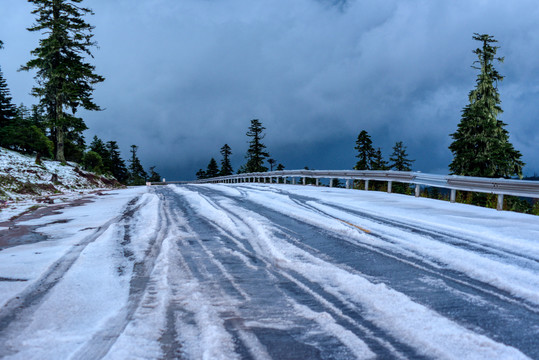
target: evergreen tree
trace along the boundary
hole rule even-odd
[[[406,152],[406,147],[404,146],[402,141],[397,142],[393,148],[393,152],[389,159],[391,161],[390,168],[399,171],[411,171],[412,164],[415,160],[408,159],[408,155]]]
[[[17,110],[15,106],[12,102],[9,89],[7,83],[4,78],[0,66],[0,129],[10,125],[13,125],[16,119],[17,115]]]
[[[215,177],[219,175],[219,170],[218,165],[215,159],[213,158],[212,157],[207,167],[207,169],[205,173],[207,178],[211,178]]]
[[[276,162],[273,158],[269,158],[271,159],[268,159],[268,163],[270,164],[270,171],[273,171],[273,168]]]
[[[109,156],[110,167],[110,171],[113,176],[121,183],[125,184],[129,177],[129,173],[124,161],[121,157],[120,154],[119,148],[116,141],[108,141],[106,145]]]
[[[389,166],[387,162],[383,158],[382,153],[380,148],[378,148],[375,152],[372,159],[372,163],[371,170],[388,170]]]
[[[0,146],[11,148],[15,134],[15,128],[14,128],[17,118],[17,110],[12,101],[7,83],[3,76],[3,73],[0,66]],[[3,49],[3,44],[0,40],[0,49]]]
[[[81,159],[86,149],[86,142],[82,132],[87,129],[81,118],[74,118],[74,125],[83,125],[80,127],[75,126],[70,128],[65,132],[64,141],[64,156],[66,161],[80,162]]]
[[[282,171],[286,168],[285,167],[283,164],[279,163],[276,168],[276,171]]]
[[[83,166],[84,170],[85,170],[99,174],[103,173],[103,161],[101,156],[96,152],[92,151],[88,151],[88,152],[84,154],[81,163]]]
[[[229,145],[225,144],[220,150],[221,156],[222,154],[221,167],[220,174],[221,176],[225,176],[232,175],[233,173],[233,169],[230,161],[231,149]]]
[[[111,155],[104,142],[95,135],[91,143],[90,142],[89,150],[99,154],[102,159],[102,169],[103,173],[112,173]]]
[[[522,168],[524,164],[521,160],[521,153],[515,149],[509,141],[509,132],[504,128],[505,124],[497,116],[503,112],[500,106],[501,102],[496,83],[504,79],[493,66],[493,61],[503,62],[503,58],[496,58],[496,52],[499,47],[492,45],[498,41],[486,34],[474,34],[473,39],[482,42],[482,47],[473,51],[479,58],[472,67],[480,71],[476,81],[476,88],[470,92],[469,99],[470,103],[463,108],[461,120],[456,132],[451,135],[454,140],[449,148],[454,156],[449,168],[452,174],[485,177],[509,177],[515,174],[522,178]]]
[[[365,130],[362,130],[358,136],[355,149],[358,150],[358,155],[355,156],[359,159],[354,168],[356,170],[371,170],[372,168],[373,159],[375,152],[373,147],[371,138]]]
[[[203,179],[207,178],[206,173],[204,170],[200,169],[199,169],[196,174],[197,179]]]
[[[7,84],[4,79],[0,68],[0,146],[25,153],[30,154],[37,153],[36,163],[41,164],[40,156],[49,156],[52,150],[52,145],[38,125],[30,116],[28,109],[23,105],[17,108],[12,102]]]
[[[128,185],[144,185],[147,177],[147,174],[143,168],[137,156],[138,146],[134,145],[131,145],[131,151],[132,156],[130,160]]]
[[[71,158],[81,157],[84,143],[84,139],[81,135],[87,128],[82,119],[74,116],[79,106],[87,110],[101,110],[93,101],[92,94],[94,85],[105,80],[102,76],[95,74],[95,67],[85,62],[85,58],[92,55],[89,49],[97,44],[92,39],[92,31],[94,27],[86,23],[83,19],[83,15],[94,14],[90,9],[80,6],[81,0],[27,0],[36,6],[31,13],[37,16],[36,24],[27,29],[32,32],[42,32],[46,37],[40,40],[39,46],[30,53],[35,57],[20,68],[26,71],[36,69],[37,86],[32,89],[32,94],[40,99],[40,104],[46,109],[50,121],[51,133],[54,137],[55,147],[55,159],[62,162],[66,162],[66,152],[70,153]]]
[[[155,171],[156,166],[151,166],[150,169],[150,175],[148,181],[151,182],[161,182],[161,178],[160,174]]]
[[[246,164],[242,165],[238,168],[237,173],[238,174],[240,174],[247,173],[246,169],[246,165],[244,165]]]
[[[249,173],[252,172],[265,172],[269,169],[267,167],[263,166],[264,160],[270,156],[264,149],[267,147],[261,142],[264,139],[265,135],[263,132],[265,128],[258,119],[253,119],[246,135],[252,139],[249,142],[249,148],[246,156],[247,162],[245,165],[245,172]]]

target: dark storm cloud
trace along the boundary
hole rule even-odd
[[[95,98],[106,110],[99,113],[83,113],[90,130],[86,135],[118,140],[126,154],[131,143],[139,145],[143,162],[148,166],[154,164],[169,178],[191,178],[198,168],[205,167],[212,156],[218,158],[218,150],[226,142],[233,148],[235,169],[241,164],[247,146],[245,133],[250,119],[259,118],[267,128],[266,143],[272,156],[290,168],[351,168],[354,164],[354,142],[360,130],[366,129],[387,157],[396,141],[404,141],[410,155],[417,160],[413,168],[426,172],[445,172],[452,156],[447,148],[477,74],[470,66],[475,59],[472,50],[479,45],[471,39],[474,32],[493,34],[500,42],[500,55],[506,57],[505,64],[496,66],[507,78],[500,86],[504,121],[508,124],[512,142],[524,155],[527,173],[539,170],[537,117],[539,88],[539,71],[536,60],[539,49],[539,14],[535,1],[405,1],[267,0],[255,1],[233,0],[213,1],[187,0],[117,1],[95,0],[87,3],[97,14],[87,20],[96,26],[95,37],[101,48],[94,51],[96,69],[108,79],[96,89]],[[26,95],[33,83],[30,74],[14,72],[28,57],[28,52],[37,45],[37,37],[23,30],[33,22],[29,4],[11,2],[1,6],[13,14],[0,22],[0,36],[7,48],[0,52],[0,62],[16,101],[32,102]]]

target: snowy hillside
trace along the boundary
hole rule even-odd
[[[74,162],[63,166],[58,162],[43,160],[41,165],[36,165],[34,156],[27,156],[0,147],[0,199],[5,206],[6,200],[8,203],[31,199],[43,202],[49,202],[53,201],[50,197],[56,195],[62,195],[87,191],[91,189],[112,188],[120,185],[113,179],[109,179],[80,170]]]

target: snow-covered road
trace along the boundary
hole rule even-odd
[[[307,186],[242,184],[165,186],[121,190],[82,206],[59,210],[56,214],[17,223],[32,229],[34,242],[22,245],[16,242],[0,251],[0,357],[7,359],[237,359],[366,359],[370,358],[511,359],[539,358],[539,217],[393,194]]]

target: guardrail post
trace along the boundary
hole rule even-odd
[[[369,179],[365,180],[365,191],[368,191],[369,189],[369,180],[367,180]]]
[[[392,192],[392,181],[388,181],[388,185],[387,192],[390,193]]]
[[[296,180],[295,177],[292,177],[292,184],[295,185],[296,184]]]
[[[456,189],[451,189],[450,197],[450,201],[451,203],[455,203],[456,201]]]
[[[316,178],[316,185],[318,188],[319,184],[319,178]]]
[[[346,179],[346,189],[350,189],[350,179]]]
[[[306,177],[303,177],[302,180],[303,185],[306,185]]]
[[[330,179],[329,184],[330,182],[330,187],[333,187],[333,180],[335,179],[331,178]]]
[[[497,201],[497,210],[499,211],[503,210],[503,203],[504,195],[502,194],[498,194]]]
[[[417,184],[415,186],[415,197],[419,197],[420,195],[420,186],[421,185]]]

